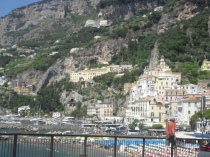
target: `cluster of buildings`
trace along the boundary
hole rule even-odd
[[[32,85],[27,85],[26,82],[19,81],[17,80],[12,80],[14,81],[10,81],[8,84],[10,88],[14,89],[15,92],[20,95],[33,95],[34,93],[35,87]]]
[[[135,85],[131,87],[130,92],[130,97],[128,106],[126,110],[125,117],[125,122],[130,123],[135,119],[137,119],[148,124],[161,123],[164,125],[166,119],[171,117],[175,117],[178,124],[183,125],[189,125],[191,116],[197,112],[201,110],[201,99],[204,95],[206,98],[206,108],[210,108],[209,96],[210,92],[207,82],[203,81],[199,81],[197,85],[193,84],[189,84],[181,85],[181,73],[176,72],[172,72],[168,65],[166,65],[163,55],[157,64],[158,65],[150,65],[144,69],[144,73],[140,76]],[[203,69],[210,69],[210,64]]]
[[[112,72],[118,74],[123,73],[131,69],[132,69],[132,65],[112,65],[108,66],[100,68],[96,68],[90,69],[86,68],[85,70],[81,70],[76,72],[71,72],[70,75],[70,80],[71,82],[88,81],[92,81],[93,77],[99,76],[107,73]]]
[[[104,19],[103,17],[103,13],[101,12],[99,12],[98,15],[97,20],[87,20],[85,24],[85,27],[94,27],[99,28],[105,26],[103,27],[110,26],[111,22],[110,24],[110,21]]]

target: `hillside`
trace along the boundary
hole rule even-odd
[[[210,40],[209,35],[210,29],[208,1],[186,0],[179,1],[173,0],[151,0],[147,1],[143,0],[139,1],[135,0],[83,0],[79,1],[73,0],[63,0],[63,3],[57,0],[44,0],[24,7],[15,9],[9,14],[0,20],[0,41],[1,47],[6,49],[0,56],[0,67],[5,68],[1,75],[5,75],[8,80],[20,80],[35,87],[35,92],[38,96],[39,103],[47,98],[42,96],[50,92],[56,95],[56,103],[48,108],[46,104],[50,102],[42,103],[46,111],[55,110],[63,110],[65,105],[72,99],[83,105],[87,105],[98,100],[115,102],[116,110],[115,114],[121,106],[126,106],[127,98],[128,94],[122,93],[124,83],[132,83],[136,80],[150,60],[150,54],[156,42],[157,44],[159,53],[167,59],[167,63],[171,66],[174,71],[182,72],[183,79],[182,83],[197,83],[198,79],[209,79],[209,72],[200,72],[200,67],[204,58],[210,60],[209,50]],[[126,73],[121,78],[116,78],[109,74],[103,76],[95,79],[94,85],[83,83],[76,84],[69,82],[69,76],[71,72],[83,69],[87,67],[98,67],[105,63],[114,64],[130,64],[134,66],[134,70]],[[8,108],[14,108],[15,104],[21,106],[14,101],[12,103],[3,95],[1,106]],[[98,27],[85,27],[88,20],[94,20],[99,23],[107,21],[107,25]],[[37,103],[32,102],[31,105],[34,109]],[[21,102],[27,101],[22,97]],[[56,108],[56,104],[60,107]],[[94,38],[97,36],[101,38]]]

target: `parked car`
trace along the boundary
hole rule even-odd
[[[208,142],[208,143],[202,146],[201,149],[198,154],[197,157],[210,157],[210,142]]]

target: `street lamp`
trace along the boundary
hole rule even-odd
[[[206,98],[205,96],[202,96],[201,100],[201,104],[202,118],[202,142],[203,144],[203,139],[204,125],[204,112],[205,108]]]

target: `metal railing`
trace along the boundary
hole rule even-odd
[[[103,135],[95,135],[73,134],[69,135],[53,134],[22,134],[9,133],[5,134],[0,134],[0,157],[64,157],[77,157],[81,156],[88,157],[154,157],[162,157],[165,153],[165,138],[161,137],[141,136],[125,136]],[[196,157],[198,153],[201,144],[201,140],[195,139],[183,139],[177,138],[177,146],[176,148],[178,156],[186,156]],[[173,157],[175,152],[173,147],[167,150],[166,157]]]

